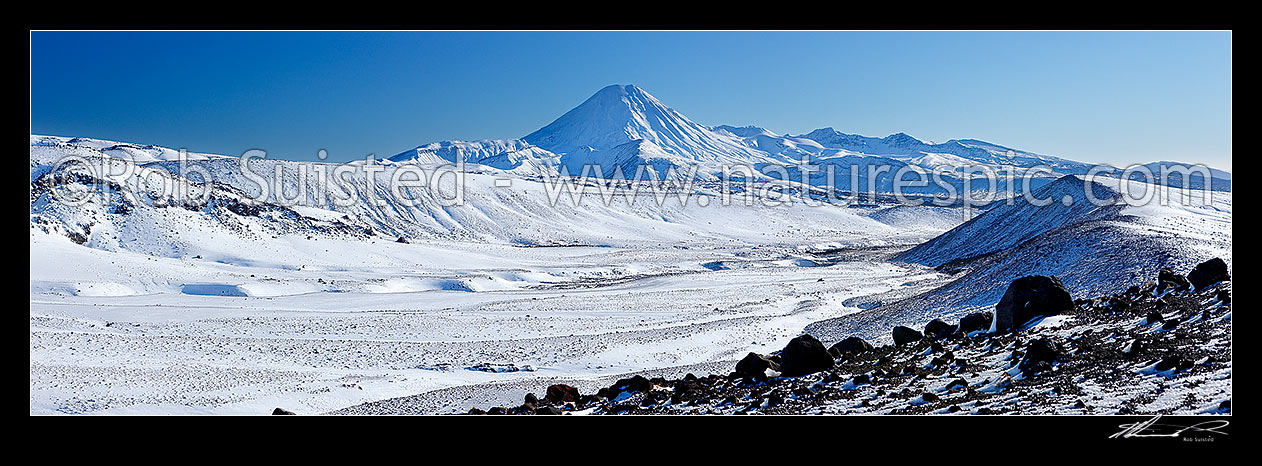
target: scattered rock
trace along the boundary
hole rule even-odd
[[[579,390],[572,386],[561,384],[557,384],[548,387],[546,391],[546,400],[552,403],[563,403],[568,402],[577,403],[580,398]]]
[[[1228,312],[1220,302],[1209,298],[1210,290],[1202,294],[1173,294],[1165,296],[1166,310],[1156,311],[1155,282],[1125,294],[1097,297],[1070,311],[1076,316],[1062,325],[1033,328],[1022,334],[992,334],[979,338],[957,338],[970,327],[980,331],[987,321],[999,325],[999,317],[989,313],[972,314],[961,319],[950,340],[930,341],[915,346],[907,343],[943,335],[941,319],[926,325],[927,336],[909,327],[895,328],[895,344],[876,348],[859,337],[849,337],[826,350],[811,334],[797,337],[782,350],[767,355],[749,353],[729,376],[711,375],[700,378],[690,373],[679,378],[633,376],[571,404],[530,403],[536,398],[528,394],[524,406],[492,409],[492,413],[521,414],[562,414],[571,410],[592,408],[594,414],[702,414],[723,413],[766,414],[875,412],[916,414],[952,412],[990,414],[1063,411],[1069,409],[1088,414],[1111,412],[1139,412],[1137,405],[1149,403],[1147,395],[1118,403],[1086,395],[1077,387],[1089,383],[1134,384],[1132,380],[1155,383],[1153,396],[1159,396],[1168,389],[1185,390],[1159,378],[1152,380],[1155,371],[1175,381],[1193,382],[1185,372],[1218,371],[1230,367],[1231,353],[1213,341],[1230,327],[1229,318],[1213,319]],[[1151,324],[1180,325],[1174,332],[1151,333],[1154,327],[1138,327],[1135,317],[1142,315]],[[1184,401],[1177,410],[1213,408],[1206,400],[1179,395]],[[565,400],[568,390],[553,386],[547,398]],[[827,371],[837,354],[846,359],[837,370]],[[1039,296],[1027,297],[1022,303],[1038,307]],[[616,396],[626,391],[643,392],[630,399]],[[766,373],[794,375],[768,380]],[[1222,402],[1228,394],[1206,394]],[[1008,297],[1020,297],[1010,284]],[[795,377],[823,370],[817,377]],[[1135,374],[1135,367],[1149,365],[1147,370]],[[1228,285],[1210,288],[1216,295]],[[1015,369],[1025,374],[1014,382]],[[1189,323],[1189,315],[1203,318]]]
[[[1023,372],[1031,376],[1052,371],[1052,364],[1046,361],[1038,361],[1023,368]],[[1022,396],[1026,396],[1023,393]]]
[[[1028,276],[1017,279],[1011,283],[996,306],[994,327],[999,331],[1013,330],[1039,316],[1050,316],[1072,311],[1074,307],[1072,298],[1060,280],[1054,276]]]
[[[651,388],[653,384],[650,380],[640,375],[636,375],[632,377],[618,380],[608,390],[614,395],[623,392],[648,392]]]
[[[750,352],[747,356],[737,363],[735,370],[735,375],[739,377],[748,377],[761,380],[766,378],[766,370],[770,369],[779,373],[780,365],[769,358],[760,354]]]
[[[1050,368],[1052,364],[1063,354],[1063,350],[1059,344],[1049,338],[1044,337],[1034,341],[1028,346],[1025,356],[1020,365],[1023,371],[1034,373],[1035,372],[1044,372]],[[1047,367],[1036,367],[1041,363],[1046,363]]]
[[[531,372],[535,371],[535,368],[529,365],[518,366],[514,364],[481,363],[476,365],[464,368],[467,370],[474,371],[497,373],[507,373],[523,371],[526,372]]]
[[[1231,293],[1229,289],[1224,288],[1218,291],[1216,297],[1221,303],[1226,304],[1231,304]]]
[[[811,335],[807,334],[795,338],[788,343],[781,353],[780,371],[784,377],[796,377],[826,370],[834,367],[834,359],[820,341]]]
[[[1185,370],[1193,366],[1194,362],[1186,359],[1178,355],[1169,355],[1164,357],[1161,361],[1156,364],[1155,369],[1158,371],[1165,371],[1173,369],[1177,372]]]
[[[1158,276],[1158,283],[1156,289],[1157,293],[1161,293],[1167,290],[1182,291],[1190,288],[1191,284],[1186,278],[1176,273],[1170,268],[1167,267],[1160,270]]]
[[[993,318],[993,313],[989,312],[979,312],[968,315],[961,319],[959,326],[959,332],[966,333],[989,329]]]
[[[1188,275],[1187,278],[1190,283],[1197,291],[1202,290],[1218,282],[1230,280],[1227,268],[1227,264],[1220,258],[1213,258],[1196,266]]]
[[[925,326],[923,334],[925,338],[933,339],[937,339],[945,337],[955,333],[959,326],[949,324],[940,319],[934,319]]]
[[[1132,357],[1139,355],[1144,349],[1143,343],[1139,340],[1135,340],[1128,346],[1124,352],[1125,356]]]
[[[848,352],[863,353],[874,349],[873,345],[872,345],[862,338],[851,336],[833,345],[830,350],[836,350],[839,354],[843,355]]]
[[[920,331],[904,326],[897,326],[892,330],[892,334],[895,345],[901,345],[921,340],[923,336]]]

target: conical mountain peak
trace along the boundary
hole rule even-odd
[[[644,140],[652,143],[667,153],[698,161],[711,161],[758,158],[762,155],[745,146],[735,137],[696,123],[634,84],[605,86],[583,102],[548,125],[524,137],[530,143],[558,154],[567,154],[589,147],[598,151],[609,150],[635,140]]]

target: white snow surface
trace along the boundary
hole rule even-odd
[[[721,204],[711,183],[674,189],[676,193],[701,195],[684,204],[673,194],[662,204],[637,184],[623,186],[609,203],[594,190],[550,203],[546,174],[594,163],[607,172],[646,163],[658,172],[690,165],[795,163],[803,158],[821,165],[957,166],[971,162],[1053,165],[1061,174],[1078,172],[1085,165],[974,140],[925,143],[902,133],[874,139],[825,128],[794,137],[761,128],[699,125],[632,84],[607,87],[552,123],[521,139],[441,142],[423,145],[387,159],[351,164],[383,170],[347,176],[350,191],[377,199],[343,204],[317,181],[335,166],[255,158],[248,166],[278,187],[262,202],[251,199],[260,192],[234,157],[181,153],[164,147],[84,138],[30,135],[30,411],[34,414],[266,414],[278,406],[303,414],[328,412],[368,402],[458,387],[565,380],[581,386],[626,373],[718,364],[727,367],[749,351],[775,352],[810,323],[868,311],[874,299],[943,285],[942,299],[896,316],[877,315],[869,330],[948,316],[993,304],[1006,283],[1021,274],[1059,274],[1077,295],[1134,280],[1171,261],[1182,267],[1215,255],[1230,261],[1230,192],[1202,205],[1174,194],[1167,206],[1087,208],[998,206],[965,224],[958,208],[919,206],[769,205]],[[386,180],[403,169],[437,170],[456,161],[467,164],[464,205],[444,204],[444,185],[404,189],[408,204],[386,191]],[[49,171],[68,155],[120,167],[125,159],[139,166],[124,174],[53,181]],[[969,270],[970,284],[930,267],[1005,250],[1019,260],[986,262]],[[190,182],[193,193],[211,192],[209,203],[197,206],[153,191],[151,182]],[[93,191],[86,204],[72,206],[53,201],[50,185]],[[1046,177],[1038,183],[1057,193],[1077,179]],[[452,400],[431,412],[463,412],[472,401]],[[185,171],[180,158],[204,168],[213,183]],[[886,261],[893,251],[931,240],[896,261]],[[121,186],[142,194],[143,201],[128,200]],[[478,366],[535,370],[501,371],[467,370]],[[523,393],[509,392],[502,403],[518,403]],[[1138,183],[1117,183],[1111,190],[1138,189]],[[301,205],[285,201],[305,192]]]
[[[744,352],[777,350],[810,322],[860,310],[842,303],[849,298],[896,289],[908,281],[940,277],[924,267],[863,259],[835,260],[822,252],[919,243],[943,231],[945,214],[926,222],[888,218],[843,206],[708,204],[656,203],[644,192],[632,203],[620,198],[606,205],[595,195],[548,205],[544,183],[491,168],[467,175],[467,205],[445,207],[417,192],[424,202],[405,206],[383,194],[386,205],[357,203],[344,208],[319,195],[312,204],[287,206],[247,199],[257,188],[244,179],[236,159],[211,157],[202,162],[214,181],[212,203],[198,209],[171,199],[129,203],[109,189],[79,206],[62,205],[41,190],[55,161],[68,154],[116,163],[103,142],[31,137],[32,188],[30,242],[30,372],[32,413],[105,414],[161,413],[266,414],[278,406],[304,414],[328,412],[361,403],[465,385],[564,378],[578,381],[630,372],[738,359]],[[125,177],[70,181],[67,186],[130,185],[142,177],[180,179],[176,162],[152,160]],[[260,174],[283,177],[285,198],[301,187],[296,162],[255,159]],[[481,364],[535,368],[516,372],[466,370]],[[469,408],[456,403],[436,411],[457,412]],[[386,163],[381,178],[405,165]],[[497,187],[495,181],[510,175],[512,187]],[[257,207],[257,214],[240,213],[241,206]]]

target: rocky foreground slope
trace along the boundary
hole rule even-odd
[[[619,381],[590,395],[564,384],[549,386],[543,396],[527,395],[522,406],[473,408],[470,414],[811,414],[815,413],[940,414],[1167,414],[1230,413],[1231,383],[1231,292],[1226,263],[1216,258],[1199,265],[1186,277],[1164,269],[1154,282],[1133,286],[1124,293],[1074,301],[1056,277],[1027,277],[1012,283],[994,312],[971,314],[955,324],[934,320],[919,330],[902,326],[891,329],[896,344],[874,347],[856,336],[827,347],[809,334],[793,339],[783,350],[767,355],[751,353],[728,375],[688,376],[673,380],[637,376]]]

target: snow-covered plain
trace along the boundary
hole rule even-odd
[[[534,377],[588,377],[739,358],[747,350],[776,350],[811,322],[858,310],[841,303],[851,297],[880,292],[939,275],[919,267],[876,261],[862,253],[837,263],[789,244],[740,246],[524,247],[502,244],[421,241],[410,243],[288,237],[233,245],[246,258],[252,249],[294,259],[247,264],[87,248],[61,236],[31,229],[31,413],[266,413],[278,405],[302,413],[324,412],[360,403],[447,387]],[[534,372],[490,373],[464,369],[481,363],[530,365]]]

